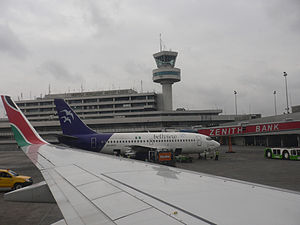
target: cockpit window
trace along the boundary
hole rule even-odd
[[[214,140],[210,137],[206,137],[206,140],[210,141]]]

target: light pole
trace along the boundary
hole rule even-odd
[[[287,73],[285,72],[283,72],[283,75],[285,79],[285,83],[286,93],[286,102],[287,106],[286,109],[288,115],[289,113],[289,109],[288,98],[288,94],[287,79]]]
[[[276,102],[276,91],[275,89],[273,93],[274,95],[274,103],[275,115],[277,115],[277,111]]]
[[[235,91],[233,92],[235,97],[235,113],[237,116],[237,91],[233,90]]]

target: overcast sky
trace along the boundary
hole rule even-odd
[[[0,93],[10,95],[16,100],[22,95],[24,100],[47,94],[49,85],[52,93],[79,91],[82,85],[85,91],[135,88],[140,91],[142,82],[143,90],[161,92],[161,85],[152,82],[152,70],[156,67],[152,54],[159,51],[159,34],[161,32],[166,51],[170,49],[178,52],[176,67],[180,68],[182,81],[173,85],[173,108],[184,107],[188,109],[222,109],[224,114],[235,114],[233,90],[238,91],[238,113],[261,113],[265,116],[274,114],[274,98],[273,91],[277,90],[277,112],[283,114],[286,102],[283,72],[288,72],[289,101],[293,105],[300,105],[300,10],[300,0],[218,0],[166,0],[162,1],[138,0],[47,0],[0,0],[0,72],[1,82]]]

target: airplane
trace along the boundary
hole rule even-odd
[[[300,218],[299,210],[300,202],[300,193],[268,186],[195,172],[111,155],[53,145],[43,140],[10,97],[6,96],[1,96],[13,132],[18,145],[30,160],[35,164],[42,174],[45,181],[4,194],[4,199],[11,201],[36,202],[56,202],[60,209],[64,218],[54,224],[65,225],[86,224],[90,225],[107,224],[129,225],[158,224],[208,224],[212,225],[217,224],[257,224],[299,224]]]
[[[219,143],[215,141],[210,137],[197,133],[172,132],[124,133],[97,133],[89,128],[78,116],[63,99],[54,99],[54,101],[59,118],[63,134],[58,136],[60,142],[69,146],[76,147],[87,150],[117,155],[121,154],[123,155],[129,151],[141,156],[141,157],[145,157],[149,150],[172,149],[176,155],[194,153],[200,153],[212,151],[219,147]]]

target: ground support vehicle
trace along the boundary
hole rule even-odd
[[[8,169],[0,169],[0,188],[9,188],[14,190],[27,186],[31,185],[33,182],[32,178],[28,176],[24,176],[20,175],[13,171]]]
[[[152,150],[148,152],[148,161],[151,162],[166,165],[171,166],[175,166],[176,162],[176,161],[173,150],[166,149],[163,149],[159,150]]]
[[[187,155],[179,155],[174,158],[176,158],[176,162],[185,163],[191,163],[193,158],[191,156]]]
[[[300,160],[300,148],[266,148],[265,151],[265,156],[266,158],[275,159],[292,160]]]

